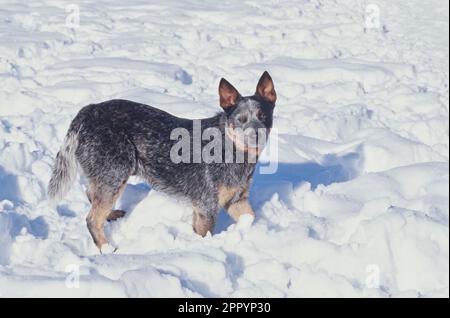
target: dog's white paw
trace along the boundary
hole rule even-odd
[[[114,253],[117,249],[117,248],[108,243],[107,244],[103,244],[100,248],[100,253],[103,254],[110,254]]]
[[[244,214],[242,215],[241,215],[237,223],[237,228],[240,229],[246,229],[250,227],[251,227],[255,218],[253,215],[249,214]]]

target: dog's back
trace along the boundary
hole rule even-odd
[[[66,160],[66,164],[59,165],[61,169],[70,166],[76,167],[70,160],[76,160],[87,178],[101,187],[106,192],[115,193],[123,181],[131,175],[138,175],[146,179],[158,188],[171,188],[172,182],[167,181],[174,172],[171,168],[175,167],[170,158],[170,152],[173,142],[170,138],[170,134],[173,129],[182,127],[191,130],[193,121],[176,117],[159,109],[146,105],[126,100],[111,100],[98,104],[91,104],[81,109],[70,125],[67,135],[68,147],[63,147],[57,157]],[[69,183],[71,178],[61,178],[61,184],[51,181],[50,193],[52,197],[57,196],[62,197],[69,187],[63,183]],[[186,167],[186,165],[179,165],[178,168]],[[63,172],[55,174],[60,177]]]

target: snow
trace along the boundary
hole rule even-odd
[[[448,1],[369,1],[379,9],[379,28],[365,21],[367,1],[306,1],[180,1],[132,0],[128,2],[99,0],[71,1],[71,7],[62,1],[40,0],[30,3],[2,0],[0,15],[0,253],[0,296],[122,297],[449,297],[449,44]],[[86,228],[85,218],[89,208],[83,177],[78,177],[68,196],[55,207],[47,202],[46,191],[53,161],[73,117],[83,105],[120,97],[156,106],[179,116],[201,119],[218,111],[217,84],[223,76],[244,94],[252,94],[263,70],[272,74],[278,97],[270,145],[275,145],[278,152],[266,151],[260,167],[278,158],[276,174],[262,174],[258,168],[249,197],[257,216],[234,223],[222,211],[214,234],[201,238],[192,232],[190,206],[163,194],[132,178],[117,206],[129,214],[106,227],[107,236],[118,250],[110,254],[99,254]],[[79,25],[72,14],[79,9]]]

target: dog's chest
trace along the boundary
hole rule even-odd
[[[235,171],[236,174],[233,175],[233,177],[228,179],[227,182],[220,183],[217,190],[219,203],[223,208],[238,201],[243,197],[248,195],[249,190],[251,183],[253,171],[253,167],[248,166],[243,169],[239,169],[239,171]]]

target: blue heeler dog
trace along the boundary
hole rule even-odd
[[[202,236],[213,230],[218,212],[223,207],[236,222],[242,214],[255,215],[248,201],[249,189],[257,160],[248,160],[252,155],[258,157],[262,149],[255,143],[256,137],[241,139],[233,133],[238,129],[266,130],[266,137],[272,126],[273,112],[276,100],[276,94],[273,82],[269,74],[265,71],[259,81],[254,95],[243,97],[226,79],[221,79],[219,86],[220,105],[224,110],[215,116],[201,120],[201,131],[210,128],[218,129],[221,140],[231,145],[233,159],[242,155],[246,158],[242,162],[228,161],[206,163],[174,162],[171,157],[171,150],[178,141],[171,138],[171,131],[182,127],[190,132],[194,130],[195,120],[179,118],[154,107],[125,100],[112,100],[97,104],[86,105],[72,121],[63,145],[56,157],[56,161],[48,189],[49,198],[55,201],[62,198],[67,192],[80,167],[88,181],[87,196],[91,204],[91,209],[87,216],[87,226],[97,247],[103,252],[111,249],[104,232],[105,221],[111,221],[123,216],[126,212],[119,210],[112,210],[116,201],[123,191],[129,177],[135,175],[142,178],[156,189],[188,200],[193,206],[193,230]],[[226,149],[222,147],[222,159],[226,156]],[[190,146],[196,142],[190,134]],[[206,143],[202,139],[201,146]]]

